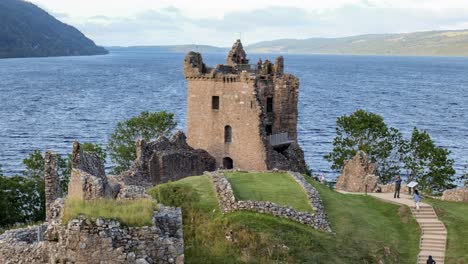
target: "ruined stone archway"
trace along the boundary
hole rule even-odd
[[[226,169],[233,169],[234,165],[233,167],[234,164],[233,161],[230,157],[227,157],[223,158],[223,168]]]

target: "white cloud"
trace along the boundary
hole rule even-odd
[[[264,0],[206,1],[176,0],[121,0],[107,1],[85,0],[32,0],[54,14],[59,14],[60,19],[77,27],[98,43],[104,45],[158,45],[195,43],[228,46],[242,32],[244,42],[249,43],[280,38],[334,37],[360,34],[406,32],[443,29],[460,29],[468,26],[468,2],[464,0],[337,0],[317,1],[293,0]]]

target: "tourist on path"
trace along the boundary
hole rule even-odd
[[[429,256],[427,262],[427,264],[436,264],[436,263],[432,258],[432,256]]]
[[[400,194],[401,184],[402,180],[400,176],[398,175],[396,178],[395,183],[395,187],[394,198],[400,198]]]
[[[413,196],[413,200],[415,203],[416,210],[418,210],[418,212],[420,208],[420,204],[421,198],[417,189],[415,189],[414,192]]]

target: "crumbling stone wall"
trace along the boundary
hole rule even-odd
[[[443,200],[448,201],[467,202],[468,202],[468,187],[462,187],[460,188],[450,189],[443,192],[442,199]]]
[[[152,186],[156,184],[179,180],[179,179],[190,176],[201,175],[206,171],[214,171],[216,168],[216,161],[207,151],[199,149],[194,149],[187,144],[185,134],[179,130],[169,139],[163,136],[153,142],[147,143],[144,141],[137,142],[137,159],[134,163],[129,171],[122,173],[119,177],[125,184],[140,185],[147,185]]]
[[[307,166],[304,157],[304,153],[300,146],[295,142],[294,142],[282,150],[274,149],[272,146],[265,142],[267,153],[267,166],[268,170],[275,170],[273,169],[288,171],[293,171],[303,173],[307,173]]]
[[[320,195],[313,186],[306,182],[300,173],[287,172],[303,189],[306,193],[312,208],[314,209],[314,213],[306,212],[301,212],[289,207],[282,206],[271,202],[263,201],[237,201],[234,195],[231,185],[220,170],[215,172],[207,172],[206,174],[211,177],[217,193],[219,205],[221,209],[224,213],[227,213],[238,210],[242,210],[268,214],[275,216],[289,219],[293,221],[313,227],[313,228],[327,232],[332,232],[331,227],[323,207]]]
[[[83,151],[80,144],[78,142],[74,142],[72,156],[72,170],[70,180],[68,187],[68,197],[72,199],[89,200],[106,197],[109,198],[115,198],[120,190],[120,185],[117,183],[109,181],[105,174],[104,165],[97,154]]]
[[[240,40],[238,39],[233,45],[231,49],[228,54],[226,61],[226,65],[233,66],[235,66],[241,64],[248,64],[249,60],[247,58],[246,52],[245,52],[242,44]]]
[[[184,249],[182,225],[182,217],[180,208],[174,208],[161,206],[158,212],[156,212],[153,221],[153,226],[137,227],[132,228],[121,226],[119,222],[111,220],[97,219],[93,221],[83,218],[71,220],[67,225],[56,225],[54,231],[56,236],[44,236],[45,240],[40,239],[45,230],[45,225],[10,231],[0,236],[0,263],[10,264],[25,263],[37,264],[50,263],[71,263],[80,264],[123,263],[139,264],[148,263],[184,263]]]
[[[367,154],[359,150],[354,157],[350,160],[346,161],[343,170],[342,175],[338,177],[336,187],[337,190],[352,192],[372,192],[376,191],[378,187],[379,179],[375,174],[377,169],[377,164],[369,161]]]
[[[204,65],[200,53],[188,52],[184,62],[184,73],[188,83],[187,132],[189,145],[198,148],[207,150],[216,160],[217,167],[223,167],[223,158],[229,158],[233,160],[233,167],[237,169],[261,171],[276,168],[306,172],[304,159],[302,151],[297,143],[297,132],[299,81],[294,75],[284,74],[284,61],[282,57],[277,58],[274,64],[267,60],[258,62],[256,66],[245,65],[249,62],[239,39],[233,46],[227,57],[226,65],[219,65],[214,69],[198,70]],[[287,133],[290,139],[297,144],[291,146],[288,150],[272,148],[267,138],[267,125],[269,130],[271,125],[272,134]],[[224,142],[224,127],[229,125],[232,129],[232,142]],[[219,109],[212,109],[212,99],[215,96],[219,97]],[[273,111],[268,111],[268,98],[272,98]]]
[[[60,185],[57,169],[57,154],[50,152],[46,152],[44,160],[45,161],[44,168],[45,193],[46,207],[46,222],[51,218],[51,205],[55,200],[61,196]]]

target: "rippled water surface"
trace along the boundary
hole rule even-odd
[[[153,111],[166,110],[174,112],[180,128],[185,130],[186,110],[186,82],[183,77],[182,66],[184,54],[147,53],[129,50],[115,52],[105,56],[0,60],[0,162],[6,174],[20,173],[23,168],[21,162],[32,150],[55,150],[62,154],[70,152],[73,140],[106,144],[108,137],[118,121],[138,114],[142,111]],[[299,107],[299,139],[305,151],[308,164],[317,172],[324,172],[329,176],[334,175],[329,168],[329,164],[321,157],[332,149],[336,118],[344,114],[349,114],[359,108],[378,113],[383,116],[388,124],[397,127],[408,136],[414,126],[428,131],[439,146],[447,147],[456,161],[457,174],[461,174],[464,165],[468,163],[468,58],[424,57],[412,57],[285,55],[286,70],[298,76],[301,80]],[[204,54],[204,60],[209,65],[224,63],[225,54]],[[250,55],[251,61],[257,61],[258,55]],[[273,55],[260,55],[264,58],[273,58]]]

